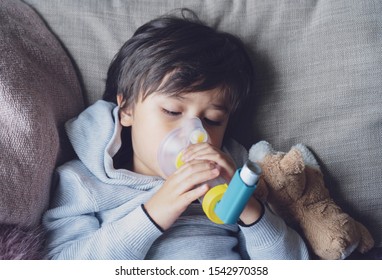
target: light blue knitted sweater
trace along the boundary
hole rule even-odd
[[[308,259],[307,248],[298,234],[287,226],[282,220],[266,208],[263,217],[254,225],[247,227],[236,225],[218,225],[211,222],[205,215],[199,203],[193,203],[188,208],[169,230],[162,232],[152,222],[141,207],[161,186],[164,182],[162,178],[141,175],[124,169],[114,169],[113,158],[121,146],[121,127],[118,120],[118,109],[114,104],[103,101],[99,101],[87,109],[76,118],[68,122],[66,127],[69,138],[79,158],[65,164],[57,169],[57,178],[50,208],[43,217],[43,224],[47,232],[47,258],[62,259],[237,259]],[[236,143],[232,142],[224,148],[232,155],[238,167],[242,165],[247,156],[246,150]]]

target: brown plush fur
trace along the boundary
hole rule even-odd
[[[252,147],[250,151],[250,159],[257,162],[261,166],[263,173],[256,195],[268,201],[273,210],[290,224],[299,228],[314,254],[322,259],[343,259],[350,255],[355,249],[363,254],[374,246],[374,240],[366,228],[347,214],[334,202],[325,186],[322,172],[310,151],[303,145],[294,146],[288,153],[275,152],[267,142],[262,141]],[[312,164],[308,165],[305,161]]]

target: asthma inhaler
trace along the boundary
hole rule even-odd
[[[255,162],[247,161],[242,168],[240,168],[236,171],[229,184],[224,186],[222,185],[215,187],[209,190],[204,197],[202,206],[205,213],[210,220],[218,224],[233,224],[237,222],[241,214],[257,186],[257,183],[261,174],[261,169]]]
[[[158,153],[158,162],[161,169],[165,176],[169,176],[184,164],[182,160],[183,151],[191,144],[203,143],[208,141],[208,133],[204,128],[200,119],[195,117],[184,121],[181,126],[171,131],[161,142]],[[226,181],[220,176],[219,177],[205,182],[211,187],[222,186],[227,187]],[[203,204],[203,196],[198,200]]]
[[[257,182],[261,172],[260,167],[256,164],[249,161],[242,168],[238,169],[229,184],[220,176],[217,178],[206,182],[211,188],[204,197],[198,199],[202,204],[202,208],[210,220],[218,224],[229,224],[236,223],[240,215],[256,187]],[[184,122],[182,126],[171,131],[164,139],[159,147],[158,156],[158,163],[164,175],[169,176],[184,164],[182,160],[183,151],[190,145],[208,141],[208,135],[199,118],[192,118]]]
[[[205,129],[203,128],[201,120],[197,118],[192,118],[185,121],[182,126],[171,131],[163,140],[160,145],[158,153],[158,159],[159,165],[162,171],[166,176],[170,176],[172,174],[180,167],[185,163],[181,160],[183,152],[189,145],[208,141],[208,135]]]

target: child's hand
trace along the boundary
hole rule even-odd
[[[208,160],[216,163],[220,171],[220,175],[228,182],[231,180],[236,170],[236,167],[233,159],[218,148],[215,147],[208,143],[200,143],[198,144],[190,145],[183,154],[182,160],[186,163],[195,159],[198,160]]]
[[[236,170],[235,164],[232,158],[217,148],[208,143],[202,143],[198,144],[190,145],[183,154],[183,161],[187,162],[194,160],[209,160],[216,163],[220,171],[219,175],[223,177],[227,182],[230,182]],[[251,224],[255,222],[261,215],[262,207],[258,201],[253,197],[251,197],[248,202],[241,215],[240,216],[241,221],[246,224]]]
[[[194,160],[186,163],[175,172],[172,176],[168,177],[166,181],[158,191],[145,205],[146,210],[150,216],[163,230],[167,230],[178,218],[193,201],[204,195],[210,188],[205,184],[201,185],[202,183],[215,178],[219,175],[219,171],[215,164],[209,160]]]
[[[249,200],[246,206],[240,216],[240,219],[244,224],[248,225],[252,224],[258,220],[261,216],[262,208],[263,207],[256,198],[252,196]]]

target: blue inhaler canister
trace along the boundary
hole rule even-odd
[[[233,224],[237,222],[248,201],[256,188],[261,173],[261,169],[255,162],[247,161],[244,166],[236,171],[228,186],[224,185],[216,186],[208,191],[203,200],[203,209],[209,219],[214,222],[220,224]]]

